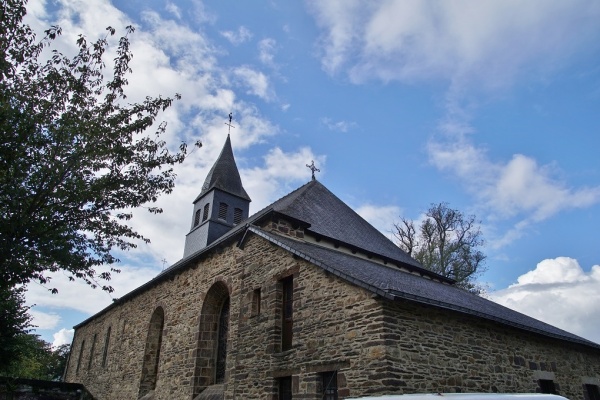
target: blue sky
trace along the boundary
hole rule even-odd
[[[158,201],[165,211],[159,217],[137,209],[132,224],[153,241],[123,256],[123,272],[112,281],[117,298],[156,275],[164,267],[179,261],[191,220],[192,203],[225,140],[227,115],[233,111],[232,143],[244,184],[253,201],[250,212],[256,211],[311,179],[306,164],[314,160],[321,171],[316,178],[387,235],[401,216],[418,220],[431,203],[443,202],[481,219],[488,270],[480,279],[489,286],[491,299],[600,343],[600,246],[597,228],[600,224],[600,23],[600,2],[578,0],[466,1],[184,1],[30,0],[28,22],[38,31],[57,23],[64,29],[57,44],[64,53],[71,53],[79,32],[96,39],[110,24],[121,34],[130,23],[138,28],[131,38],[134,56],[128,98],[182,93],[183,99],[161,116],[168,124],[167,141],[174,144],[201,139],[204,145],[179,167],[176,191]],[[111,296],[70,282],[60,273],[52,280],[60,294],[53,296],[37,285],[31,285],[28,296],[41,334],[46,340],[67,341],[71,327],[111,303]]]

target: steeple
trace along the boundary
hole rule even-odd
[[[252,201],[243,187],[242,183],[233,154],[230,137],[229,134],[223,148],[217,160],[209,172],[202,187],[202,190],[194,202],[198,201],[202,197],[209,191],[215,188],[250,201]]]
[[[230,136],[228,135],[222,150],[207,176],[205,180],[200,193],[194,201],[191,229],[186,238],[184,253],[184,258],[204,248],[220,237],[233,227],[248,218],[250,198],[243,187],[232,149]]]

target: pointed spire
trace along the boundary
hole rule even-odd
[[[251,200],[243,187],[237,166],[234,158],[229,134],[223,148],[218,158],[208,174],[202,188],[201,192],[194,202],[198,200],[211,190],[215,188],[247,200]]]

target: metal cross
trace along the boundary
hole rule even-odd
[[[232,118],[232,113],[229,113],[229,123],[226,122],[225,125],[228,125],[229,129],[228,134],[230,134],[230,132],[231,128],[235,128],[236,127],[231,124],[233,117]]]
[[[162,269],[163,267],[163,271],[167,262],[168,261],[164,258],[161,260],[163,264],[163,265]]]
[[[320,169],[317,168],[314,163],[314,160],[312,160],[311,164],[306,164],[306,168],[307,166],[312,172],[312,180],[315,180],[315,172],[320,172]]]

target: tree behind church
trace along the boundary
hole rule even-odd
[[[475,281],[485,270],[485,261],[486,257],[480,249],[484,242],[480,228],[475,216],[471,215],[467,216],[457,210],[450,208],[447,203],[431,204],[419,226],[415,226],[415,221],[403,217],[399,223],[394,224],[394,233],[400,247],[419,262],[426,268],[446,277],[456,280],[458,286],[480,295],[483,290],[482,286]]]

